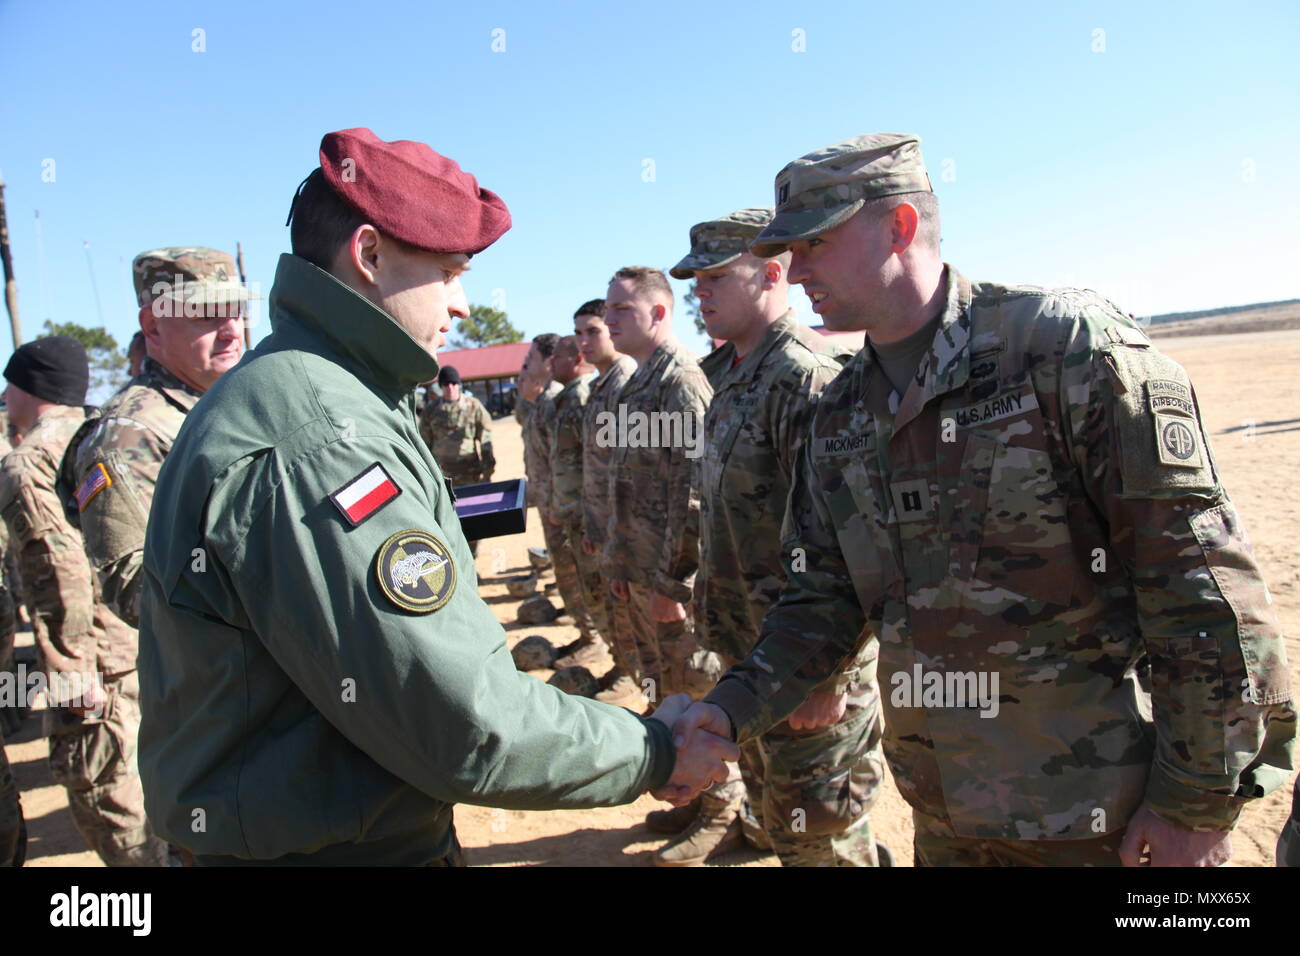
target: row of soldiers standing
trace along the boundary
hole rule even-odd
[[[662,271],[644,267],[623,267],[611,279],[607,296],[577,308],[572,336],[536,336],[522,371],[516,416],[523,424],[529,505],[538,508],[562,600],[593,650],[607,640],[616,665],[602,677],[598,699],[613,702],[685,692],[698,699],[756,645],[762,619],[782,586],[781,531],[792,472],[817,396],[851,354],[795,320],[788,304],[787,257],[761,261],[744,251],[771,218],[773,210],[756,207],[698,225],[691,232],[692,250],[671,272],[678,278],[698,277],[696,287],[710,332],[723,343],[701,362],[673,339],[673,294]],[[645,822],[655,832],[676,835],[652,857],[657,866],[693,865],[743,844],[776,852],[783,865],[877,865],[889,859],[873,838],[868,815],[883,775],[880,710],[873,649],[853,658],[795,714],[743,747],[739,771],[684,807],[651,813]]]

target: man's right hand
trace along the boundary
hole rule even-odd
[[[619,579],[610,579],[609,584],[609,589],[612,595],[618,599],[624,601],[630,600],[630,594],[627,582]]]
[[[673,725],[674,745],[680,749],[691,745],[694,735],[702,730],[731,741],[735,736],[729,715],[719,706],[703,701],[692,703],[677,719]]]
[[[675,730],[698,704],[688,706],[690,698],[684,694],[677,694],[664,699],[651,718],[659,720],[674,729],[674,742],[677,752],[672,774],[664,786],[651,794],[655,797],[680,806],[690,802],[699,793],[713,783],[719,783],[728,779],[729,772],[724,762],[736,762],[740,756],[739,747],[731,741],[700,726],[694,728],[687,743],[683,745]],[[723,719],[729,728],[730,722],[723,713]]]

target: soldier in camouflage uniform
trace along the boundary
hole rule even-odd
[[[603,412],[616,412],[618,397],[624,385],[635,369],[635,361],[615,349],[604,320],[606,309],[604,299],[585,302],[574,315],[575,334],[583,357],[599,373],[591,383],[582,421],[582,450],[581,531],[578,537],[580,548],[593,562],[600,585],[591,597],[591,609],[598,630],[610,644],[615,664],[601,679],[602,689],[596,698],[606,702],[620,701],[640,695],[640,660],[626,615],[627,603],[613,600],[608,590],[609,582],[600,573],[600,555],[604,547],[609,516],[609,464],[614,448],[595,440],[596,421]]]
[[[11,573],[11,556],[9,551],[7,529],[0,521],[0,674],[14,672],[15,665],[14,652],[17,624],[14,577]],[[13,734],[20,728],[22,708],[18,703],[11,707],[0,703],[0,734]],[[0,459],[13,449],[7,439],[8,423],[7,411],[0,410]]]
[[[60,336],[38,339],[18,349],[5,369],[7,406],[25,437],[0,465],[0,508],[19,562],[56,726],[50,736],[50,766],[53,779],[66,789],[73,819],[89,845],[108,866],[164,865],[167,846],[154,836],[145,815],[142,789],[135,763],[135,737],[138,724],[138,679],[135,672],[136,634],[105,606],[76,529],[70,525],[55,488],[59,465],[69,441],[85,419],[84,401],[88,378],[85,349],[75,339]]]
[[[748,208],[692,227],[690,252],[669,273],[676,279],[695,279],[695,291],[709,336],[726,342],[701,362],[714,392],[705,419],[705,447],[697,483],[701,502],[700,565],[694,588],[696,631],[701,646],[719,653],[728,666],[738,664],[757,644],[763,616],[775,603],[785,578],[781,563],[781,530],[792,476],[819,393],[836,376],[852,353],[797,322],[788,305],[788,253],[765,261],[747,253],[748,245],[773,218],[772,208]],[[875,679],[875,644],[867,644],[787,720],[744,744],[741,765],[751,808],[784,866],[876,866],[878,861],[868,815],[884,775],[879,694]]]
[[[576,560],[561,526],[552,521],[553,494],[550,456],[553,443],[554,399],[564,387],[553,378],[552,366],[554,350],[560,338],[554,332],[536,336],[525,363],[525,374],[529,387],[528,393],[521,391],[521,402],[515,413],[523,425],[525,464],[528,480],[527,505],[537,507],[558,590],[565,609],[577,626],[580,637],[569,653],[600,647],[600,635],[582,597]]]
[[[138,625],[144,535],[158,473],[188,412],[219,376],[237,363],[243,350],[243,292],[233,260],[227,253],[203,247],[172,247],[143,252],[133,261],[133,277],[148,354],[142,371],[92,415],[74,437],[63,463],[62,481],[76,509],[88,556],[99,574],[106,600],[117,614],[134,627]]]
[[[729,725],[743,741],[773,725],[860,647],[863,624],[870,623],[887,692],[885,750],[900,790],[914,809],[918,864],[1137,864],[1145,848],[1154,865],[1217,865],[1230,855],[1230,834],[1245,803],[1275,790],[1290,774],[1295,728],[1282,635],[1239,516],[1222,488],[1186,371],[1158,351],[1130,319],[1096,293],[972,283],[940,260],[937,209],[915,137],[880,134],[849,140],[797,160],[776,176],[777,216],[750,249],[758,256],[793,249],[791,280],[802,284],[830,329],[864,328],[869,343],[822,394],[792,489],[784,550],[805,549],[806,566],[787,561],[788,584],[763,624],[760,646],[677,724],[679,732]],[[1145,653],[1150,659],[1150,693],[1139,684],[1134,666]],[[917,335],[927,342],[911,371],[908,354]]]
[[[495,467],[491,431],[491,418],[485,407],[476,397],[462,389],[459,372],[451,365],[440,369],[438,381],[442,394],[428,397],[419,419],[420,434],[430,449],[444,474],[452,480],[454,486],[467,485],[491,480]]]
[[[0,704],[0,867],[21,866],[25,856],[26,830],[18,788],[12,776],[4,749],[4,734],[15,732],[20,726],[21,702],[15,702],[15,706],[11,707]],[[8,576],[8,537],[6,525],[0,521],[0,571],[4,576],[0,586],[0,674],[13,674],[15,670],[13,650],[16,628],[15,606]],[[0,409],[0,457],[6,456],[12,450],[5,436],[7,429],[7,413]]]
[[[487,410],[476,397],[462,390],[459,372],[451,365],[440,369],[437,381],[442,395],[429,395],[418,414],[419,431],[446,477],[457,487],[490,480],[495,467],[491,431],[491,418]],[[469,541],[471,553],[477,557],[478,541]]]
[[[552,380],[551,359],[555,344],[560,339],[556,333],[545,333],[535,337],[525,359],[519,380],[519,398],[513,414],[521,427],[525,471],[527,479],[526,506],[540,508],[542,502],[549,498],[549,492],[543,492],[549,466],[547,450],[539,428],[542,421],[534,416],[546,400],[559,392],[560,386]]]
[[[613,409],[597,418],[593,440],[614,450],[609,458],[609,517],[600,565],[614,603],[620,603],[639,656],[641,679],[653,702],[663,695],[684,692],[696,697],[706,692],[723,668],[717,654],[702,650],[696,641],[690,605],[698,558],[699,501],[691,480],[702,447],[703,415],[712,393],[706,378],[692,354],[676,342],[671,331],[673,293],[662,271],[645,267],[626,267],[615,273],[607,291],[605,321],[615,348],[639,364],[621,391]],[[745,791],[737,770],[729,780],[708,790],[687,839],[673,841],[655,853],[652,861],[659,866],[693,865],[741,844],[739,813]]]
[[[557,538],[562,541],[565,555],[574,561],[575,580],[584,620],[590,622],[592,636],[586,636],[568,650],[560,666],[589,665],[602,657],[607,649],[599,622],[603,614],[602,587],[597,557],[582,548],[583,420],[596,370],[583,359],[575,335],[559,339],[552,357],[553,375],[562,388],[551,401],[552,414],[550,426],[549,461],[551,500],[547,518]]]

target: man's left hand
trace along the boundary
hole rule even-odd
[[[671,623],[685,619],[686,615],[683,605],[661,594],[655,593],[651,595],[650,608],[650,613],[653,620],[659,623]]]
[[[847,694],[834,694],[822,692],[815,692],[787,718],[787,722],[793,730],[811,730],[832,725],[841,720],[846,712]]]
[[[1120,850],[1120,857],[1125,866],[1140,866],[1143,849],[1148,850],[1152,867],[1209,867],[1218,866],[1228,861],[1232,854],[1231,831],[1193,831],[1162,819],[1144,804],[1138,810],[1130,820]]]

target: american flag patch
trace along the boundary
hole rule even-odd
[[[357,526],[377,512],[392,500],[401,494],[401,490],[382,466],[377,462],[328,497],[353,527]]]
[[[92,499],[100,492],[112,484],[112,480],[109,475],[104,464],[100,462],[95,464],[74,494],[78,507],[79,513],[84,511]]]

